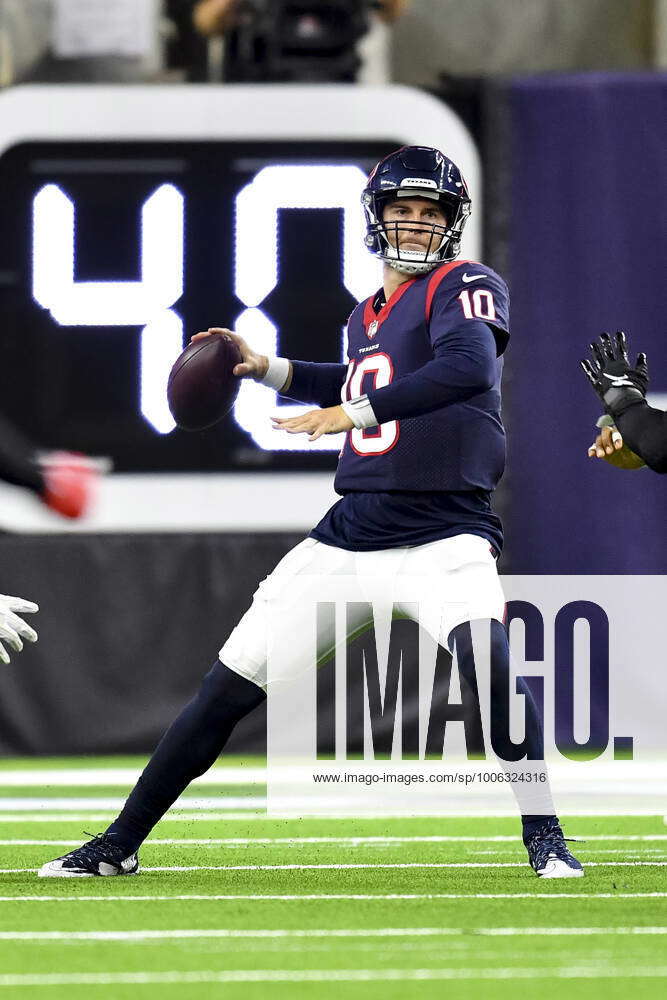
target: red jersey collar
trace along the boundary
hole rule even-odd
[[[377,293],[366,300],[364,306],[363,320],[364,328],[367,332],[368,327],[371,322],[376,321],[378,328],[389,315],[391,311],[408,289],[418,278],[412,278],[402,283],[392,294],[389,299],[382,307],[378,313],[375,312],[374,303]]]

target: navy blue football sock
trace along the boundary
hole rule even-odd
[[[516,678],[516,693],[524,696],[525,734],[520,744],[511,744],[509,736],[510,658],[509,644],[506,626],[498,620],[490,620],[491,690],[490,695],[491,729],[494,735],[493,748],[505,768],[508,762],[521,760],[542,761],[544,756],[543,726],[535,701],[529,687],[523,678]],[[476,671],[473,642],[470,622],[456,627],[450,634],[448,644],[451,649],[455,643],[458,665],[461,676],[476,686]],[[553,813],[542,815],[521,812],[524,840],[547,819],[553,818]],[[519,785],[510,783],[520,807],[526,789]],[[550,800],[550,794],[546,789],[545,804]]]
[[[558,817],[552,816],[534,815],[526,814],[521,816],[522,824],[522,833],[524,844],[532,834],[548,819],[555,819],[558,823]]]
[[[106,832],[133,853],[168,809],[193,779],[203,774],[212,766],[224,747],[236,724],[266,698],[264,691],[217,660],[204,678],[197,694],[185,707],[165,733],[116,820],[111,824]]]

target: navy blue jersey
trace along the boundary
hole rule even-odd
[[[502,552],[503,540],[502,523],[491,507],[490,495],[483,491],[463,491],[459,492],[350,492],[330,508],[324,517],[310,533],[311,537],[326,544],[353,551],[373,551],[390,548],[419,545],[462,534],[475,534],[486,538],[495,556]]]
[[[445,264],[429,274],[404,282],[384,305],[381,292],[356,306],[348,323],[348,367],[295,362],[290,397],[331,406],[343,378],[341,397],[344,401],[366,394],[380,423],[376,428],[348,432],[337,470],[334,488],[343,496],[311,533],[319,541],[349,549],[361,550],[420,544],[465,532],[483,535],[498,552],[502,545],[501,523],[490,507],[489,495],[502,475],[505,458],[505,437],[500,414],[501,357],[509,338],[509,298],[506,283],[487,266],[469,261]]]
[[[378,312],[372,297],[356,306],[348,323],[348,372],[342,399],[351,399],[366,392],[378,418],[383,418],[382,387],[391,386],[433,360],[436,352],[446,359],[448,353],[466,351],[466,324],[479,328],[480,321],[494,328],[499,354],[503,352],[509,335],[508,292],[504,281],[487,266],[467,262],[443,265],[436,272],[403,283]],[[500,386],[502,359],[497,357],[493,384],[487,391],[409,419],[385,421],[376,428],[349,431],[340,458],[335,481],[336,492],[344,494],[350,491],[431,491],[494,490],[502,474],[505,460],[505,437],[500,414]]]

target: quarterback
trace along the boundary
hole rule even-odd
[[[460,673],[474,675],[471,623],[484,622],[489,630],[494,669],[491,690],[491,711],[502,711],[501,696],[509,684],[510,660],[502,594],[495,563],[502,546],[502,526],[489,501],[505,467],[505,437],[499,409],[502,357],[509,339],[508,290],[502,278],[481,263],[456,260],[471,204],[466,184],[456,165],[437,149],[411,145],[389,155],[375,167],[362,194],[367,248],[383,261],[383,286],[355,308],[348,322],[348,364],[322,364],[263,357],[233,333],[243,358],[233,372],[267,384],[284,396],[318,407],[299,417],[273,420],[277,431],[308,434],[311,441],[325,434],[347,432],[334,484],[341,497],[305,540],[288,553],[256,592],[251,606],[228,638],[199,691],[166,732],[120,814],[105,833],[40,869],[41,876],[119,875],[137,872],[139,845],[188,784],[215,763],[236,723],[266,698],[269,601],[279,596],[290,607],[290,631],[299,657],[299,601],[289,602],[302,574],[408,575],[435,578],[444,609],[438,642],[456,650]],[[543,877],[578,877],[584,870],[567,848],[547,786],[537,809],[516,791],[529,863]],[[531,759],[541,759],[541,722],[528,688],[523,687]],[[221,330],[213,328],[196,336],[201,338]]]

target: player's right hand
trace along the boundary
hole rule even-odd
[[[588,458],[594,458],[603,459],[609,464],[622,469],[631,470],[640,468],[645,465],[644,461],[625,445],[621,434],[613,424],[604,424],[600,433],[588,450]]]
[[[32,642],[36,642],[38,637],[36,631],[29,626],[16,612],[27,613],[33,613],[38,611],[38,604],[8,595],[0,595],[0,641],[0,661],[6,664],[10,663],[10,657],[3,645],[4,641],[16,652],[20,652],[23,647],[23,639]]]
[[[268,357],[253,351],[242,338],[231,330],[224,328],[210,328],[206,331],[201,331],[191,337],[191,343],[216,334],[224,334],[231,338],[239,348],[242,358],[242,363],[236,365],[233,370],[233,374],[239,377],[248,377],[254,380],[259,381],[265,376],[269,366],[269,361]]]

